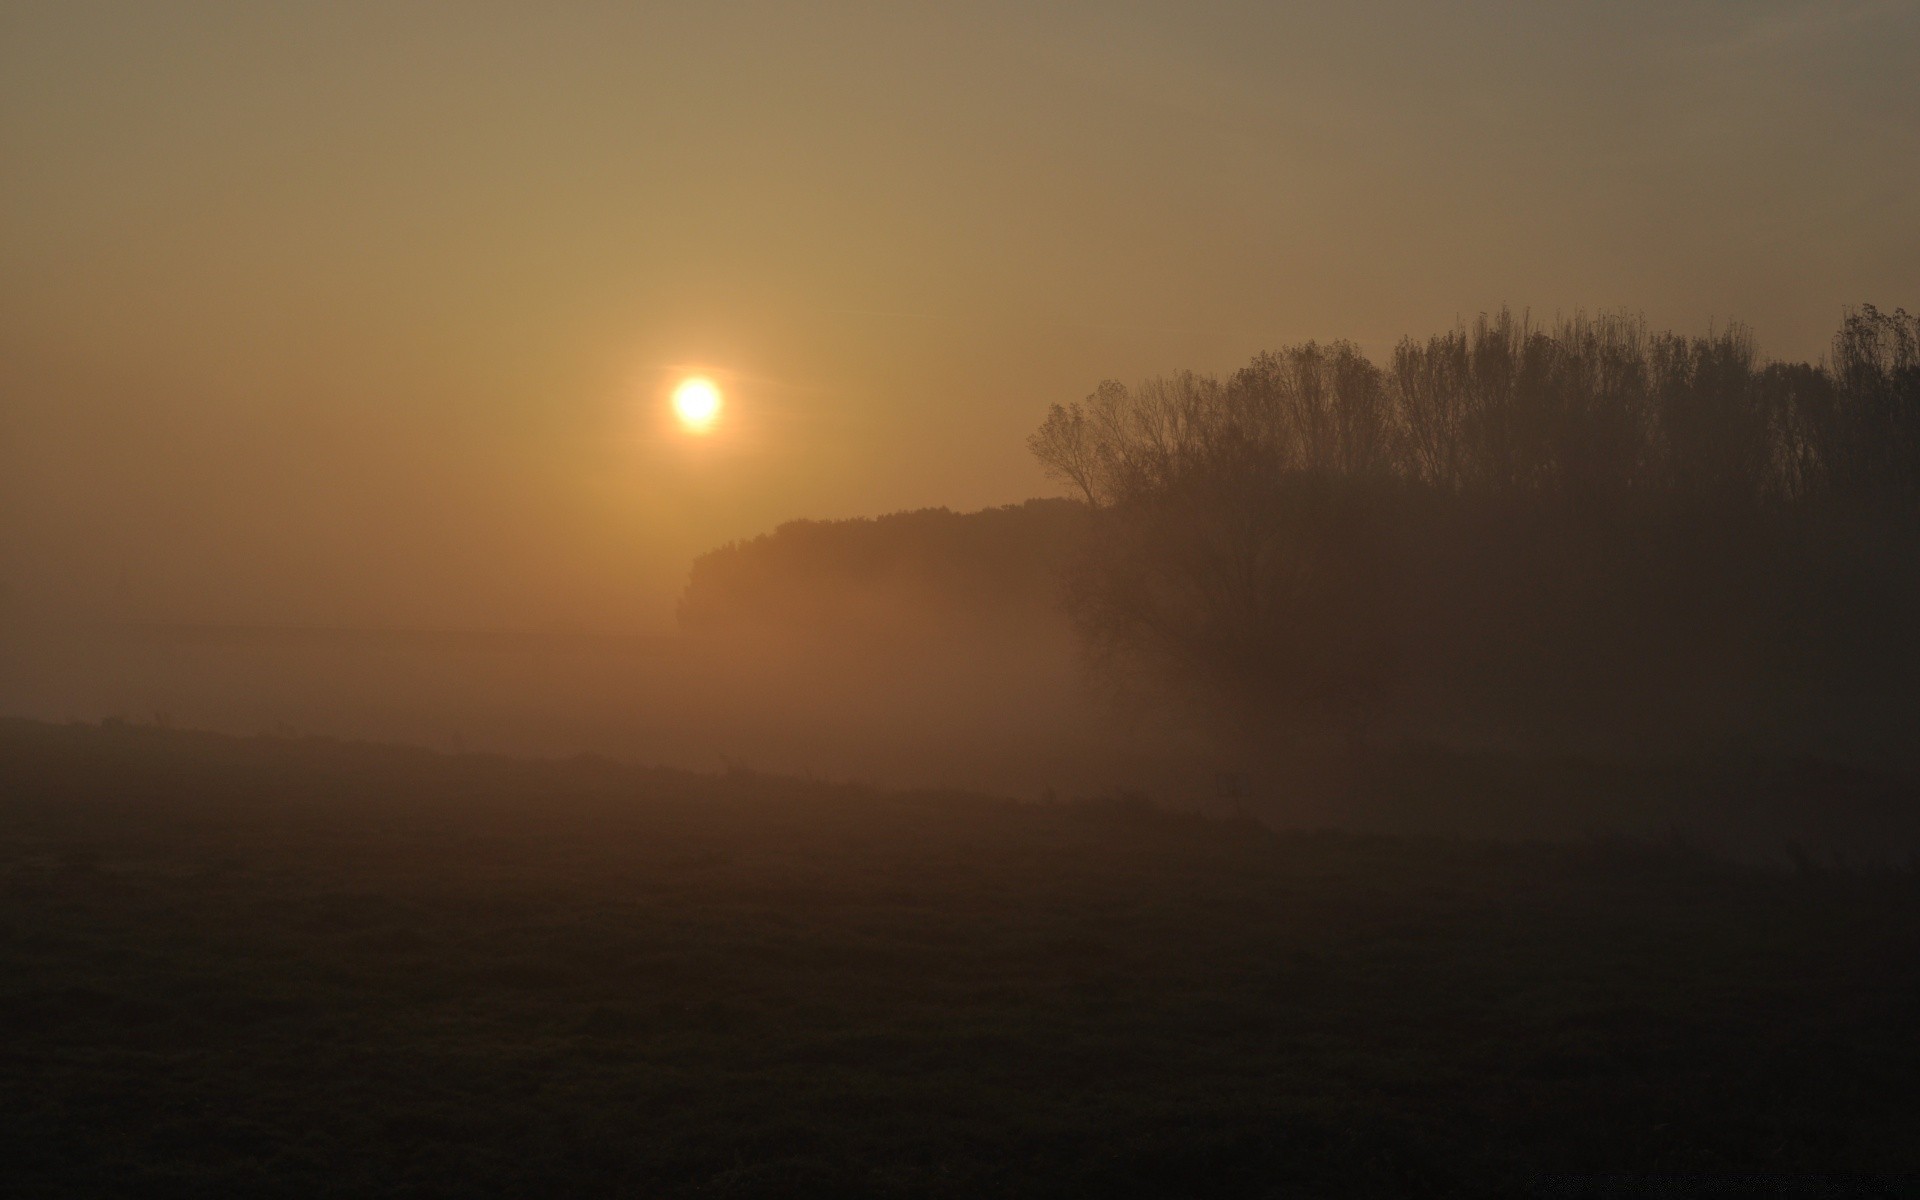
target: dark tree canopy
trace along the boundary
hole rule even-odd
[[[1382,368],[1348,342],[1308,343],[1262,354],[1226,380],[1184,372],[1128,387],[1107,381],[1083,401],[1053,407],[1028,444],[1048,475],[1076,491],[1096,512],[1094,536],[1069,578],[1072,616],[1101,660],[1197,686],[1262,721],[1278,710],[1353,721],[1397,683],[1442,672],[1494,674],[1528,660],[1565,662],[1569,682],[1584,668],[1661,678],[1694,655],[1744,656],[1743,671],[1818,618],[1861,629],[1848,598],[1870,593],[1885,608],[1905,594],[1920,480],[1920,318],[1866,306],[1847,314],[1825,365],[1766,362],[1740,325],[1697,336],[1651,332],[1641,318],[1617,313],[1541,324],[1506,310],[1425,340],[1403,339]],[[1839,551],[1865,538],[1879,548],[1861,557]],[[1875,634],[1898,651],[1906,632]]]
[[[1043,616],[1057,622],[1057,565],[1082,538],[1087,514],[1083,505],[1049,498],[970,513],[933,509],[838,521],[797,520],[783,524],[772,533],[722,546],[695,559],[678,607],[678,622],[685,632],[770,633],[788,637],[863,638],[930,625],[952,633],[960,629],[1004,631]]]

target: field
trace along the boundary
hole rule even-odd
[[[1677,845],[1611,839],[1557,844],[1270,830],[1253,822],[1170,815],[1128,798],[1042,804],[735,774],[706,776],[581,759],[521,760],[297,739],[2,721],[0,734],[0,1080],[9,1104],[0,1139],[8,1195],[1074,1196],[1728,1193],[1762,1181],[1780,1194],[1879,1195],[1920,1189],[1920,876],[1910,868],[1738,865]]]

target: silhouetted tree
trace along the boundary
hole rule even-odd
[[[1825,432],[1828,485],[1851,494],[1896,495],[1910,503],[1920,491],[1920,319],[1900,309],[1889,315],[1868,304],[1849,312],[1831,347],[1831,367],[1841,405]]]
[[[1349,343],[1308,344],[1261,356],[1226,383],[1188,373],[1148,381],[1133,389],[1106,382],[1083,402],[1053,408],[1029,446],[1051,476],[1075,486],[1095,510],[1094,535],[1067,588],[1070,613],[1098,659],[1109,664],[1130,663],[1229,697],[1239,711],[1352,716],[1364,711],[1386,653],[1376,635],[1387,626],[1368,617],[1379,592],[1372,586],[1373,530],[1381,499],[1355,482],[1389,483],[1398,456],[1385,377]]]

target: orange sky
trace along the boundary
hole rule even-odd
[[[1099,382],[1185,367],[1226,371],[1259,349],[1309,337],[1352,336],[1374,351],[1501,303],[1549,311],[1628,305],[1677,328],[1743,318],[1776,356],[1818,357],[1844,304],[1920,302],[1920,3],[1135,5],[417,4],[91,4],[9,3],[0,20],[0,574],[13,613],[119,611],[161,619],[400,625],[650,627],[662,624],[691,554],[789,518],[1007,502],[1046,490],[1021,443],[1046,408]],[[723,428],[692,442],[662,425],[660,407],[677,368],[709,369],[728,389]]]

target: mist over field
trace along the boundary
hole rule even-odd
[[[1181,372],[1054,405],[1028,441],[1041,466],[1075,495],[965,513],[942,508],[838,521],[793,521],[694,558],[666,633],[194,624],[100,617],[20,623],[8,641],[7,708],[35,717],[416,743],[450,751],[607,755],[624,761],[1040,796],[1139,795],[1185,810],[1255,815],[1274,824],[1517,836],[1682,835],[1747,855],[1908,853],[1917,827],[1896,802],[1914,779],[1915,515],[1920,475],[1920,329],[1907,314],[1852,311],[1821,364],[1770,362],[1741,327],[1700,337],[1653,332],[1625,313],[1537,327],[1509,312],[1427,340],[1404,339],[1384,367],[1347,342],[1282,347],[1224,379]]]
[[[1024,563],[1024,578],[1001,581],[965,562],[950,563],[961,585],[995,591],[1008,582],[1022,592],[1005,600],[934,596],[939,574],[889,581],[893,556],[926,548],[898,545],[883,549],[871,574],[824,562],[811,583],[807,563],[712,598],[709,577],[724,568],[725,552],[701,562],[677,633],[625,634],[443,629],[407,630],[87,623],[47,624],[8,642],[7,710],[52,719],[119,719],[248,733],[294,733],[416,743],[440,748],[562,755],[585,752],[712,771],[728,765],[796,774],[1037,792],[1051,775],[1085,774],[1106,750],[1073,660],[1071,634],[1052,602],[1051,563]]]

